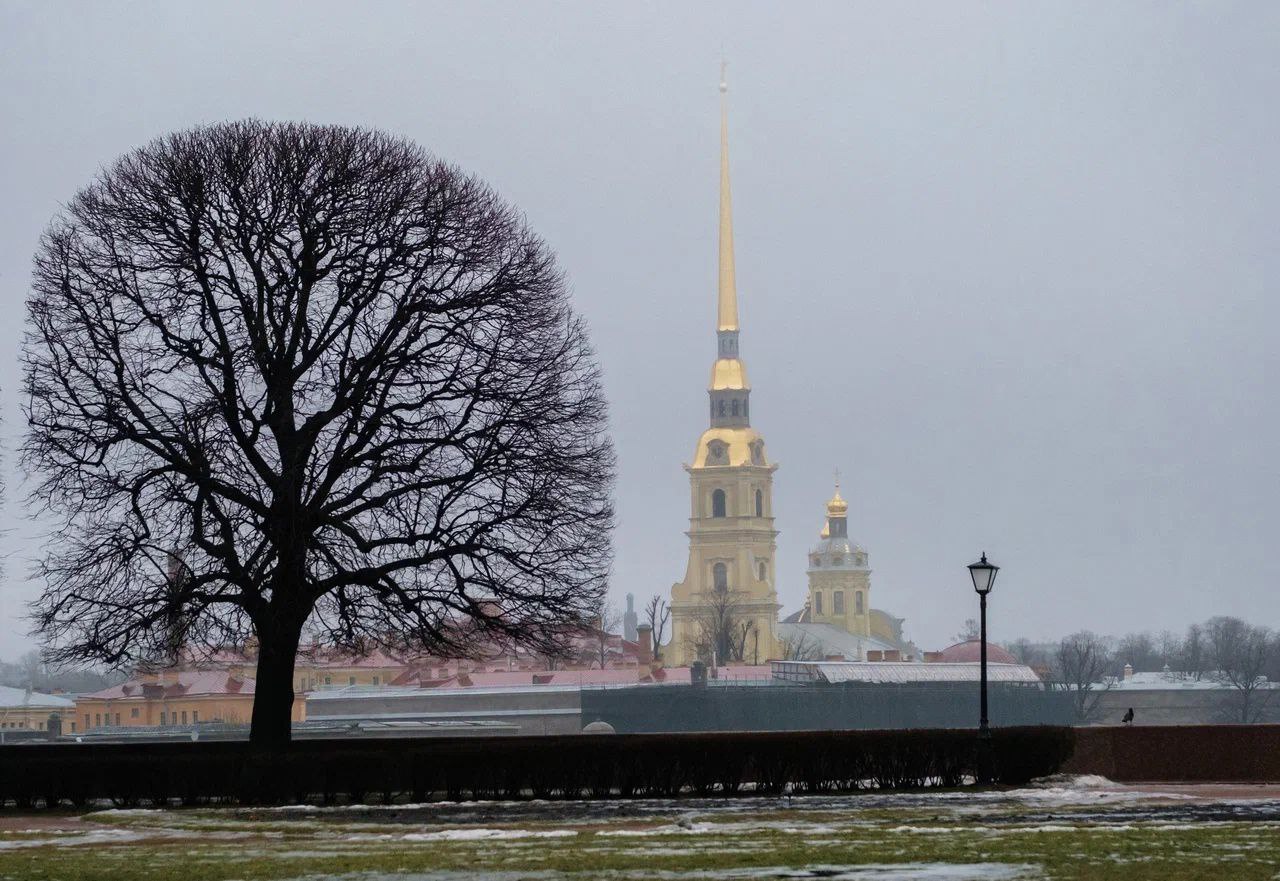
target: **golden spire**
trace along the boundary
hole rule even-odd
[[[727,63],[722,61],[719,87],[721,94],[721,137],[720,184],[718,331],[739,331],[736,289],[728,146],[727,83],[726,75]]]

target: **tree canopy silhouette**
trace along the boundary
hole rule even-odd
[[[294,656],[304,637],[358,650],[373,645],[461,651],[473,635],[503,635],[554,652],[566,621],[583,620],[600,602],[611,554],[613,455],[595,359],[551,251],[490,188],[402,139],[351,128],[249,121],[173,133],[123,157],[74,198],[45,234],[36,255],[24,360],[28,423],[22,462],[38,476],[31,500],[56,518],[57,529],[41,561],[46,588],[34,607],[36,629],[50,640],[53,660],[94,659],[114,664],[168,658],[178,646],[222,646],[257,637],[259,658],[251,738],[262,745],[288,741]]]

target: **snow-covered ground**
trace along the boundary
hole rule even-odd
[[[1192,868],[1230,864],[1266,872],[1258,878],[1271,878],[1280,862],[1280,787],[1125,786],[1097,777],[1058,777],[1018,789],[885,792],[806,796],[578,801],[443,802],[416,804],[318,807],[101,810],[81,817],[36,816],[0,818],[0,877],[28,878],[32,858],[43,868],[67,865],[66,877],[82,877],[86,858],[93,866],[166,864],[179,854],[198,880],[201,866],[218,866],[221,877],[249,877],[301,881],[596,881],[687,881],[828,878],[849,881],[1016,881],[1061,878],[1062,866],[1086,862],[1103,878],[1123,865],[1130,881],[1173,881]],[[332,867],[364,866],[358,874],[333,874]]]

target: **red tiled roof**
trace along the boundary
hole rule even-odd
[[[83,695],[86,699],[169,698],[213,695],[253,695],[255,687],[254,679],[233,677],[225,671],[216,670],[200,671],[182,671],[165,673],[162,681],[133,679],[91,694]]]
[[[980,661],[981,651],[981,641],[977,639],[971,639],[951,646],[941,651],[936,661],[955,663],[976,663]],[[999,646],[987,642],[988,663],[1003,663],[1016,664],[1020,662],[1007,651]]]

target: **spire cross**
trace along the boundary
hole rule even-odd
[[[840,487],[840,471],[838,467],[834,469],[834,475],[835,487],[838,493]]]

